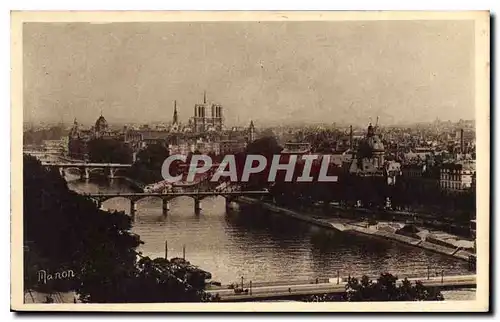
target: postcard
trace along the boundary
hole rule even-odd
[[[11,12],[12,54],[11,309],[17,311],[185,311],[265,311],[354,312],[489,311],[489,294],[490,24],[488,11],[448,12],[201,12],[18,12]]]

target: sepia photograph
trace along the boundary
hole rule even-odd
[[[12,56],[11,309],[19,311],[480,311],[489,310],[490,72],[490,17],[488,11],[431,12],[31,12],[11,12]]]

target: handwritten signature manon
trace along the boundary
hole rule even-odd
[[[73,278],[75,277],[74,271],[72,270],[67,270],[53,273],[53,274],[50,273],[45,270],[40,270],[37,272],[38,282],[45,284],[49,281],[54,280],[61,280]]]

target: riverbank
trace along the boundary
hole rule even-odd
[[[115,178],[123,179],[129,183],[132,189],[136,190],[139,192],[143,192],[146,185],[146,184],[139,181],[126,176],[115,176]]]
[[[359,207],[351,207],[349,208],[330,204],[329,207],[340,212],[349,212],[358,216],[366,216],[364,215],[373,216],[375,213],[378,218],[383,218],[387,220],[394,220],[404,221],[407,223],[411,223],[439,231],[446,231],[453,235],[461,236],[465,239],[471,234],[470,229],[470,222],[458,222],[453,218],[442,216],[435,214],[418,211],[403,211],[379,209],[377,210]]]
[[[452,257],[461,260],[468,261],[471,256],[475,258],[475,254],[471,249],[474,243],[455,236],[438,231],[431,231],[422,227],[418,227],[418,232],[410,234],[405,234],[402,228],[406,225],[402,223],[386,222],[379,222],[372,224],[365,221],[348,220],[339,218],[319,218],[309,214],[304,214],[255,199],[247,197],[239,197],[238,200],[244,203],[258,205],[275,213],[283,214],[283,215],[324,228],[352,234],[382,238],[402,243]]]

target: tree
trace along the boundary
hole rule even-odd
[[[269,186],[268,177],[270,167],[273,156],[280,153],[283,148],[281,147],[273,136],[266,136],[249,143],[244,152],[236,155],[236,160],[238,171],[238,177],[242,178],[241,176],[246,158],[246,156],[251,154],[264,156],[266,159],[266,167],[262,172],[251,174],[248,181],[247,186],[248,189],[261,189]]]
[[[134,269],[130,275],[124,278],[120,279],[119,288],[110,292],[103,293],[102,284],[94,283],[95,288],[86,300],[88,302],[111,303],[148,303],[171,302],[203,302],[215,300],[216,299],[204,291],[206,279],[211,278],[210,274],[193,266],[189,262],[177,258],[169,260],[162,258],[152,259],[148,257],[141,257],[137,262]]]
[[[162,166],[165,160],[169,155],[169,151],[164,145],[160,144],[152,144],[147,146],[141,150],[137,153],[136,160],[129,171],[130,176],[145,183],[152,183],[157,182],[163,180],[161,170],[162,172]],[[171,169],[171,173],[174,173],[173,169]]]
[[[388,273],[382,273],[376,282],[372,282],[367,276],[364,276],[359,280],[355,278],[349,278],[346,288],[345,299],[348,301],[429,301],[440,301],[444,298],[438,289],[426,287],[420,282],[418,281],[413,285],[405,278],[400,285],[397,285],[397,277]]]
[[[144,257],[138,261],[136,274],[125,282],[126,291],[124,292],[125,296],[122,300],[128,303],[163,302],[190,302],[211,301],[213,298],[202,290],[205,288],[205,280],[211,277],[210,274],[193,266],[188,262],[180,258],[176,258],[169,260],[162,258],[157,258],[153,260],[148,257]]]
[[[350,301],[354,302],[367,301],[373,302],[374,301],[442,301],[444,299],[440,291],[436,288],[424,286],[421,281],[416,281],[414,285],[406,278],[397,286],[397,277],[388,273],[382,273],[375,283],[365,275],[360,279],[349,277],[346,287],[346,291],[341,295],[327,294],[304,297],[304,301],[311,302],[340,301]]]
[[[109,213],[98,209],[94,202],[68,189],[66,183],[57,171],[44,169],[38,160],[25,155],[24,162],[24,235],[25,243],[29,248],[30,259],[37,258],[46,259],[43,263],[39,260],[40,269],[54,272],[63,269],[68,269],[78,272],[78,276],[84,277],[94,272],[100,281],[117,279],[127,274],[134,264],[136,255],[135,249],[140,243],[139,237],[129,232],[131,225],[130,218],[123,213]],[[80,287],[78,280],[71,287]],[[34,263],[29,263],[35,267]]]
[[[23,144],[38,144],[36,145],[42,144],[44,140],[59,140],[65,133],[64,129],[59,126],[53,126],[48,129],[44,129],[36,130],[30,129],[24,132],[23,137]]]
[[[277,154],[281,152],[283,148],[279,145],[275,138],[270,136],[266,136],[268,137],[263,137],[256,140],[252,142],[247,146],[245,150],[246,154],[260,154],[266,156],[271,156]]]
[[[109,212],[100,210],[93,201],[68,189],[67,184],[57,171],[45,169],[37,159],[26,155],[23,160],[24,218],[24,238],[25,254],[24,258],[25,290],[34,289],[44,291],[55,291],[76,290],[83,302],[104,303],[135,302],[160,302],[168,300],[200,301],[210,299],[203,291],[205,279],[210,275],[187,263],[144,257],[135,250],[142,242],[138,236],[130,232],[131,222],[129,216],[122,212]],[[69,270],[73,271],[75,276],[67,280],[48,283],[41,282],[36,276],[40,270],[52,273]]]
[[[88,146],[88,150],[89,158],[91,162],[105,163],[123,163],[128,164],[132,163],[132,150],[124,143],[118,140],[112,139],[107,139],[100,138],[89,141]]]

